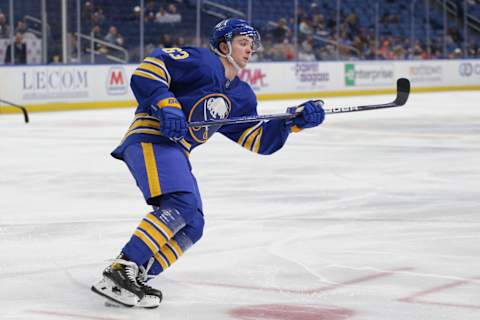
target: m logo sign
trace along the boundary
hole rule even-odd
[[[111,95],[118,95],[125,94],[127,91],[127,86],[126,75],[125,71],[123,67],[111,67],[109,70],[107,77],[106,89],[108,94]]]

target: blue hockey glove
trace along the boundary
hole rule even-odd
[[[325,117],[325,113],[323,107],[323,101],[319,100],[314,101],[310,100],[297,107],[288,108],[287,112],[291,113],[295,113],[301,110],[300,114],[297,117],[293,118],[291,124],[301,129],[310,128],[315,127],[319,125],[323,122]]]
[[[159,131],[165,136],[173,140],[180,140],[187,135],[188,128],[186,119],[183,111],[179,108],[166,106],[157,109],[157,115],[160,121],[160,126]]]

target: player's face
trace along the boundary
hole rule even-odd
[[[232,41],[232,51],[231,55],[234,60],[238,65],[241,68],[245,67],[249,61],[253,52],[253,39],[249,37],[245,36],[236,36]]]

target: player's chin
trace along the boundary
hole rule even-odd
[[[249,61],[249,59],[242,59],[238,64],[240,68],[242,68],[246,67]]]

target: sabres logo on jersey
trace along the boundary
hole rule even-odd
[[[197,121],[225,119],[230,115],[231,109],[231,103],[228,97],[222,94],[210,94],[197,101],[192,108],[189,115],[189,121]],[[190,133],[194,140],[200,143],[206,142],[221,126],[210,126],[208,127],[194,127],[189,129]]]

